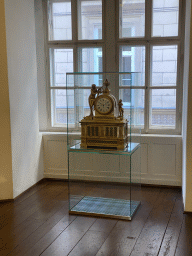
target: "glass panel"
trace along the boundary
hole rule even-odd
[[[163,128],[169,128],[167,127],[175,128],[176,122],[176,89],[152,89],[151,92],[151,105],[150,128],[154,128],[157,129],[158,127],[162,129]]]
[[[120,0],[119,3],[119,26],[120,32],[119,30],[120,37],[119,35],[120,38],[137,37],[144,37],[145,33],[145,0],[139,0],[135,1],[131,0]]]
[[[91,40],[92,39],[102,39],[102,0],[86,1],[81,0],[80,3],[80,9],[79,28],[79,39]]]
[[[69,72],[73,72],[73,49],[67,49],[69,48],[65,49],[50,49],[50,54],[51,64],[50,68],[51,72],[51,86],[66,86],[66,73]],[[73,84],[73,81],[70,82]]]
[[[73,212],[81,212],[82,215],[87,214],[91,216],[98,215],[105,217],[109,217],[116,216],[116,218],[123,218],[125,219],[132,216],[133,209],[136,209],[139,203],[140,197],[139,193],[134,199],[134,204],[130,206],[132,199],[130,190],[132,189],[130,177],[130,160],[131,156],[129,153],[125,156],[117,153],[118,151],[112,153],[103,151],[94,152],[94,150],[88,150],[84,152],[80,149],[74,150],[69,150],[69,167],[68,171],[69,177],[69,210]],[[74,181],[77,175],[81,175],[86,172],[87,181]],[[93,181],[91,177],[91,173],[94,173],[100,176],[99,183],[97,180]],[[113,174],[113,171],[118,173],[118,177]],[[125,180],[125,184],[121,184],[121,179],[123,183],[123,179]]]
[[[75,113],[75,127],[78,128],[79,126],[79,121],[85,116],[90,115],[90,107],[88,103],[88,100],[91,93],[91,89],[92,83],[96,85],[97,92],[96,95],[101,93],[99,87],[103,86],[103,83],[107,78],[110,84],[109,87],[111,94],[115,95],[114,88],[119,88],[119,80],[122,75],[131,75],[132,78],[132,73],[106,73],[100,72],[102,73],[75,73],[67,74],[67,86],[69,92],[71,93],[72,88],[74,88],[75,96],[74,95]],[[117,99],[115,111],[115,116],[118,115],[118,102],[121,98],[123,104],[124,114],[125,118],[131,121],[130,115],[130,111],[134,108],[135,112],[133,113],[132,118],[134,125],[139,125],[143,126],[144,122],[144,89],[135,89],[132,87],[124,88],[120,89],[119,94],[119,98],[116,96]],[[139,81],[140,78],[139,73],[134,73],[134,77]],[[74,81],[74,85],[71,84],[72,79]],[[95,112],[93,108],[93,115]],[[135,77],[138,75],[138,78]],[[69,88],[68,86],[69,81]]]
[[[79,68],[81,71],[82,72],[102,72],[103,67],[102,66],[102,48],[98,48],[94,47],[96,48],[79,48],[79,56],[80,54],[79,60],[80,60],[79,64]]]
[[[52,125],[54,126],[58,124],[61,124],[66,125],[67,123],[67,109],[66,94],[66,90],[62,90],[55,89],[51,90],[51,100],[52,118]],[[68,120],[69,124],[74,124],[75,120],[74,119],[74,90],[68,90]]]
[[[140,152],[140,120],[138,111],[141,105],[143,109],[141,98],[144,97],[144,89],[130,89],[132,88],[122,89],[123,94],[127,94],[124,100],[130,105],[127,108],[127,115],[131,118],[127,127],[127,120],[123,118],[122,111],[120,114],[120,104],[117,103],[119,99],[115,100],[112,95],[114,106],[114,111],[104,115],[98,114],[95,108],[91,114],[91,109],[88,103],[88,99],[90,95],[93,102],[98,97],[105,95],[109,97],[106,87],[99,88],[98,76],[102,75],[101,79],[103,83],[107,77],[109,84],[109,89],[113,86],[118,89],[120,73],[79,73],[67,74],[67,81],[71,80],[70,76],[74,75],[75,89],[74,101],[75,115],[75,122],[74,129],[67,129],[68,133],[68,154],[69,198],[69,210],[71,215],[77,213],[82,215],[86,215],[124,219],[131,219],[133,215],[140,203],[140,161],[141,157]],[[83,81],[97,81],[91,93],[91,83],[89,88],[81,86]],[[121,141],[128,141],[128,148],[124,143],[122,148],[118,147]],[[71,87],[67,87],[67,92],[71,91]],[[94,77],[84,79],[83,76]],[[75,132],[75,139],[71,136]],[[92,93],[94,88],[96,95]],[[81,123],[81,133],[80,130],[80,121]],[[68,127],[71,127],[69,122]]]
[[[92,83],[93,84],[97,84],[98,86],[102,86],[103,82],[103,74],[101,73],[95,73],[95,75],[87,75],[87,73],[81,73],[81,77],[80,74],[78,77],[79,72],[75,73],[68,73],[66,78],[67,80],[67,87],[73,86],[73,87],[81,89],[79,88],[82,87],[87,87],[91,88]],[[76,76],[73,75],[76,74]]]
[[[83,115],[81,116],[88,116],[90,114],[90,110],[88,100],[90,93],[90,89],[84,89],[83,91],[82,89],[83,99],[83,109],[84,107],[83,111]]]
[[[48,26],[49,40],[71,40],[72,38],[72,28],[71,23],[72,25],[71,18],[71,1],[55,2],[49,1],[48,10],[49,19],[48,22]]]
[[[178,28],[179,10],[179,0],[166,0],[162,1],[158,0],[153,0],[153,23],[152,36],[163,37],[174,36],[178,36]]]
[[[130,89],[120,89],[119,92],[119,98],[122,99],[123,102],[124,116],[129,122],[130,124],[130,119],[131,117],[133,119],[131,121],[132,125],[133,126],[140,126],[142,129],[144,125],[144,107],[145,91],[142,89],[132,89],[128,88]],[[132,115],[130,118],[130,108],[131,109],[133,109],[131,113]]]
[[[131,86],[129,85],[136,86],[144,86],[145,80],[145,47],[143,46],[130,46],[126,45],[128,46],[120,46],[119,63],[120,67],[119,68],[121,72],[132,72],[130,76],[130,74],[124,74],[120,75],[121,77],[120,86]],[[139,75],[138,73],[134,74],[133,72],[139,72]]]
[[[152,51],[152,86],[176,86],[177,70],[177,45],[167,45],[165,46],[153,46]]]
[[[57,124],[62,124],[66,125],[67,123],[67,109],[66,94],[66,90],[51,90],[51,98],[52,116],[52,122],[54,127]],[[71,89],[68,93],[69,106],[68,108],[69,118],[68,120],[69,124],[74,124],[74,91],[72,90]]]
[[[90,110],[88,102],[88,100],[90,93],[90,89],[81,89],[79,88],[74,90],[75,96],[74,94],[75,110],[75,117],[71,117],[71,119],[75,118],[75,128],[79,128],[80,126],[79,122],[83,117],[88,115],[90,114]],[[67,98],[70,106],[70,98],[68,96],[68,89],[67,92]],[[72,114],[69,112],[68,111],[69,118],[73,113],[72,111]],[[69,91],[70,93],[70,90]]]

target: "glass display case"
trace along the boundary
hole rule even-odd
[[[140,73],[111,73],[68,73],[66,77],[67,91],[66,89],[67,109],[67,133],[68,155],[69,198],[69,213],[74,214],[131,220],[133,216],[140,204],[140,178],[141,168],[140,164],[141,160],[140,135],[143,124],[144,108],[143,104],[144,92],[141,82],[142,78]]]

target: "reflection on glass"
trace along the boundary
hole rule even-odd
[[[132,126],[132,127],[139,126],[142,128],[144,125],[144,106],[145,92],[143,89],[139,89],[130,88],[126,89],[120,89],[119,92],[119,98],[122,99],[124,112],[124,116],[129,122],[129,124],[131,120]],[[132,118],[132,120],[129,119]],[[131,112],[130,111],[131,108]],[[131,113],[131,117],[130,116]]]
[[[152,89],[151,92],[151,105],[150,128],[158,128],[158,126],[166,128],[168,127],[175,128],[176,120],[176,89]]]
[[[79,9],[80,7],[79,27],[79,39],[91,40],[92,39],[102,39],[102,2],[101,0],[97,0],[87,1],[80,0],[80,4]]]
[[[131,77],[129,74],[123,75],[121,75],[122,80],[120,82],[120,86],[125,86],[129,85],[136,86],[144,86],[145,76],[145,47],[143,46],[131,46],[125,45],[127,46],[120,46],[119,59],[119,68],[121,72],[138,72],[141,74],[131,74]]]
[[[50,53],[51,65],[50,69],[51,71],[51,86],[66,86],[66,73],[69,72],[73,72],[73,49],[66,48],[68,49],[50,49]]]
[[[120,38],[139,37],[144,37],[145,33],[145,0],[140,0],[136,1],[130,0],[120,0],[119,3],[119,36]]]
[[[173,36],[178,36],[178,29],[179,9],[179,0],[163,1],[157,0],[153,0],[153,23],[152,36],[164,37]]]
[[[72,127],[69,123],[67,132],[68,138],[68,161],[69,193],[69,213],[105,217],[114,217],[122,219],[131,219],[140,202],[140,161],[141,157],[140,152],[140,117],[139,108],[143,108],[143,88],[136,89],[124,88],[120,89],[122,93],[124,103],[127,103],[126,110],[126,114],[129,118],[129,127],[121,127],[122,119],[118,118],[119,112],[111,113],[108,115],[104,115],[92,117],[87,117],[90,113],[90,111],[87,99],[90,94],[91,84],[90,88],[78,86],[78,80],[82,85],[82,79],[86,73],[74,73],[74,81],[77,82],[74,91],[75,124]],[[103,79],[107,78],[111,85],[113,82],[114,88],[118,89],[119,85],[119,73],[112,72],[108,73],[102,73]],[[116,141],[123,137],[128,134],[128,146],[116,151]],[[82,144],[83,140],[91,140],[95,145],[84,148]],[[84,116],[87,116],[85,120],[86,125],[78,126]],[[76,177],[84,177],[84,182],[77,182]],[[87,73],[86,75],[90,77],[98,76],[98,74],[92,73]],[[93,175],[96,178],[95,183],[92,179]],[[81,136],[81,140],[77,140],[77,136]],[[87,81],[95,78],[88,78]],[[118,102],[118,92],[116,96]],[[71,136],[74,132],[76,136]],[[131,75],[125,73],[122,75]],[[72,75],[67,74],[67,77]],[[87,113],[84,112],[88,109]]]
[[[76,111],[75,115],[76,117],[76,127],[80,127],[79,121],[85,116],[89,115],[90,114],[90,110],[88,100],[88,98],[90,94],[90,89],[81,89],[79,88],[74,90],[75,98],[75,105]],[[67,98],[68,96],[68,89],[67,91]]]
[[[49,17],[48,23],[49,33],[49,40],[70,40],[72,39],[72,35],[71,16],[71,1],[55,2],[49,1],[48,9]]]
[[[79,70],[82,72],[102,72],[103,67],[102,66],[102,48],[92,47],[94,48],[79,48],[79,55],[80,53],[79,61],[80,59],[79,66]]]
[[[67,99],[66,101],[66,91],[65,89],[61,90],[55,89],[56,90],[51,90],[51,99],[52,117],[52,121],[54,125],[59,124],[66,124],[67,122],[67,102],[68,99],[68,111],[69,117],[68,122],[71,123],[69,124],[74,123],[74,90],[68,90],[67,93]]]
[[[177,68],[177,45],[167,45],[165,46],[153,46],[152,51],[152,86],[176,86]]]

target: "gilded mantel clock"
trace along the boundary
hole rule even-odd
[[[90,115],[85,117],[80,121],[81,127],[81,148],[95,148],[112,149],[116,149],[121,150],[127,147],[128,141],[128,122],[123,116],[122,99],[117,103],[116,99],[110,92],[108,88],[109,84],[108,80],[106,79],[102,86],[97,89],[95,84],[93,84],[91,89],[91,93],[88,100],[90,109]]]

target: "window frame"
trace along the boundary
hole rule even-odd
[[[176,134],[181,134],[182,118],[182,104],[183,88],[182,84],[183,72],[184,37],[184,29],[185,25],[184,14],[185,0],[179,0],[179,13],[178,32],[178,36],[170,37],[152,37],[152,0],[145,0],[145,33],[144,37],[119,38],[119,0],[114,2],[109,0],[102,0],[102,39],[86,40],[78,39],[78,1],[74,0],[71,0],[72,31],[72,40],[60,40],[48,41],[48,17],[47,0],[43,0],[44,19],[45,33],[45,44],[46,66],[46,75],[47,91],[46,89],[48,116],[48,130],[53,131],[66,131],[66,127],[62,125],[57,125],[57,127],[52,126],[51,109],[51,89],[66,89],[61,87],[57,88],[55,87],[51,87],[50,80],[50,67],[49,48],[73,48],[73,72],[79,72],[78,61],[78,47],[102,47],[103,68],[103,72],[120,72],[119,57],[119,52],[120,46],[145,46],[145,86],[139,86],[139,89],[145,89],[144,117],[144,127],[141,132],[144,134],[165,134],[169,135]],[[176,104],[176,124],[175,129],[150,129],[149,124],[150,100],[150,91],[155,88],[151,86],[151,72],[150,74],[152,59],[152,46],[157,45],[163,46],[168,45],[172,45],[177,43],[178,47],[177,65]],[[109,35],[113,26],[115,23],[114,38],[109,39]],[[112,92],[118,97],[119,95],[119,88],[112,88]],[[115,49],[115,56],[109,56],[111,49]],[[70,2],[67,0],[51,0],[51,2],[64,2],[62,1]],[[111,48],[105,47],[112,41],[114,42]],[[111,20],[113,23],[110,28],[109,25]],[[111,17],[115,17],[114,21],[112,21]],[[110,65],[105,65],[107,61]]]

